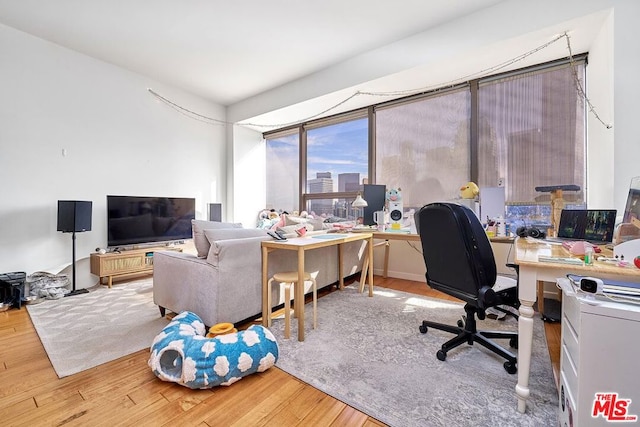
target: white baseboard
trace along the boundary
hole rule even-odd
[[[426,283],[426,279],[424,275],[415,274],[397,271],[393,271],[389,270],[387,276],[389,277],[415,281]],[[374,274],[381,276],[383,275],[383,269],[378,269],[374,268]]]

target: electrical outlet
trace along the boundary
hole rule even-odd
[[[497,186],[500,187],[504,187],[504,178],[498,178]]]

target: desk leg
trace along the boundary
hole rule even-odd
[[[360,293],[364,292],[364,288],[367,282],[368,273],[369,265],[369,253],[367,249],[366,255],[364,257],[362,269],[360,277],[359,291]]]
[[[533,306],[536,300],[536,288],[537,282],[535,269],[531,269],[521,265],[519,272],[519,297],[521,305],[519,310],[518,331],[518,382],[516,386],[516,392],[518,400],[518,411],[522,413],[526,412],[526,402],[530,394],[529,383],[531,358],[533,337],[533,317],[534,313]]]
[[[305,254],[303,248],[298,248],[298,282],[294,292],[295,296],[294,304],[296,313],[298,318],[298,341],[304,341],[304,334],[305,336],[304,325],[305,315],[304,308],[305,304],[304,297],[304,284]]]
[[[262,246],[262,324],[265,328],[271,326],[271,293],[267,291],[268,276],[268,249]]]
[[[545,283],[542,281],[537,281],[537,307],[538,311],[542,317],[544,314],[544,291]]]
[[[338,247],[338,259],[339,281],[339,289],[342,290],[344,289],[344,281],[343,260],[343,244],[339,244]]]
[[[388,273],[389,255],[390,248],[390,244],[389,240],[385,240],[385,248],[384,261],[383,278],[387,278]]]
[[[373,262],[373,237],[368,240],[368,264],[367,262],[368,270],[369,292],[369,297],[373,297],[373,269],[374,271]],[[388,250],[388,245],[387,248]],[[385,272],[386,274],[386,269]]]

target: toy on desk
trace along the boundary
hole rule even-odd
[[[460,197],[463,199],[474,199],[479,195],[480,191],[478,185],[473,182],[468,182],[460,188]]]
[[[403,203],[402,199],[401,188],[394,189],[393,188],[386,191],[386,201],[389,213],[390,221],[390,226],[391,230],[400,230],[402,226],[401,222],[403,218]]]

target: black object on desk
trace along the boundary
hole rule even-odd
[[[24,294],[24,285],[26,278],[26,272],[11,272],[9,273],[4,273],[0,274],[0,302],[11,304],[14,307],[21,308],[21,306]]]

